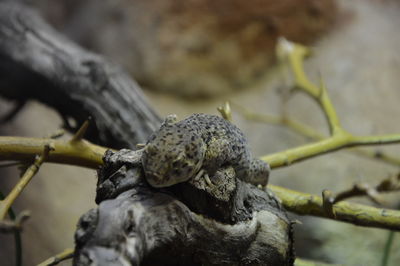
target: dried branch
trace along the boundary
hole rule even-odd
[[[25,173],[9,194],[8,194],[4,200],[0,201],[0,221],[4,220],[5,217],[10,207],[26,186],[37,172],[42,164],[48,157],[50,150],[53,149],[50,145],[44,145],[44,149],[41,153],[41,155],[37,156],[33,164],[29,166]]]
[[[6,137],[0,136],[0,160],[5,160],[32,161],[36,155],[42,153],[43,149],[46,145],[49,145],[55,149],[49,154],[47,161],[64,164],[69,164],[93,168],[95,169],[102,164],[102,157],[107,148],[96,145],[84,140],[77,142],[73,142],[65,140],[57,140],[49,138],[36,138],[14,137]]]
[[[223,106],[219,106],[217,109],[220,113],[223,118],[229,121],[232,121],[232,114],[230,104],[229,102],[225,102]]]
[[[73,258],[74,252],[74,250],[70,248],[69,248],[67,249],[66,249],[60,253],[53,256],[49,258],[43,262],[37,265],[38,266],[49,266],[56,265],[65,260]]]
[[[295,264],[293,265],[298,266],[345,266],[342,264],[331,264],[325,263],[314,261],[303,259],[296,258]]]
[[[89,167],[96,169],[103,164],[102,157],[107,149],[103,147],[97,146],[84,141],[83,144],[73,146],[67,141],[56,140],[12,137],[0,137],[0,160],[26,160],[31,158],[42,150],[45,144],[52,144],[55,149],[49,156],[47,161]],[[400,221],[394,221],[388,218],[391,221],[381,220],[383,214],[388,212],[394,217],[400,217],[400,211],[392,211],[370,207],[353,203],[345,203],[344,207],[340,206],[340,210],[344,209],[344,213],[339,220],[352,223],[359,225],[386,228],[396,228],[400,228]],[[282,199],[284,207],[291,211],[305,215],[312,215],[326,217],[322,205],[322,199],[316,196],[282,188],[275,186],[270,186],[278,195]],[[370,221],[362,216],[358,216],[357,212],[352,210],[361,210],[369,217]],[[308,198],[316,199],[316,201],[310,201],[311,208],[306,205]],[[11,146],[6,143],[9,138],[13,140]],[[296,197],[300,195],[305,202],[299,201]],[[317,212],[314,208],[318,208]]]
[[[299,192],[276,186],[270,185],[268,187],[281,199],[283,204],[287,210],[302,215],[309,215],[337,220],[361,226],[382,228],[400,231],[400,211],[373,207],[360,204],[345,202],[339,202],[333,205],[334,216],[329,215],[324,208],[323,204],[323,200],[321,197],[305,193]]]
[[[284,151],[269,155],[263,156],[262,159],[269,163],[272,168],[285,166],[326,153],[338,150],[343,148],[366,145],[378,145],[400,143],[400,134],[373,136],[354,136],[346,131],[341,127],[339,119],[329,97],[326,89],[322,82],[319,87],[315,86],[307,77],[304,72],[303,64],[304,58],[309,52],[307,48],[298,44],[288,42],[287,40],[281,39],[277,46],[277,53],[281,63],[291,68],[295,78],[295,87],[311,96],[321,107],[327,120],[331,132],[331,136],[316,142]]]
[[[88,129],[91,118],[89,117],[82,125],[74,135],[70,141],[71,143],[75,143],[81,141],[83,138]]]
[[[282,126],[286,127],[299,134],[313,140],[320,140],[325,138],[325,136],[314,129],[300,122],[286,116],[287,115],[280,116],[276,116],[267,114],[263,114],[252,112],[246,108],[236,103],[231,103],[234,109],[240,113],[245,119],[253,121],[262,123],[275,125]]]
[[[76,243],[74,261],[75,266],[94,264],[109,264],[113,262],[119,265],[285,265],[294,265],[292,225],[285,211],[274,196],[236,178],[234,169],[229,166],[223,169],[213,177],[214,185],[210,186],[204,179],[193,180],[161,189],[154,189],[146,181],[141,167],[141,151],[121,150],[115,153],[108,151],[104,157],[104,165],[99,172],[96,200],[98,208],[91,210],[81,217],[75,236]]]
[[[278,197],[282,200],[282,203],[285,208],[298,214],[307,215],[312,215],[339,220],[363,226],[372,226],[384,228],[389,225],[389,226],[397,228],[396,230],[400,230],[400,220],[395,220],[400,217],[400,212],[392,210],[379,209],[362,205],[350,203],[344,203],[344,204],[334,208],[335,198],[333,197],[333,193],[327,190],[323,191],[323,195],[322,199],[316,196],[287,189],[271,185],[267,185],[271,190],[276,193]],[[385,191],[399,190],[399,182],[400,174],[394,178],[389,178],[382,181],[376,188],[376,190]],[[230,116],[230,111],[229,104],[225,104],[225,106],[217,109],[225,119]],[[387,212],[391,212],[392,217],[388,221],[387,216]],[[341,211],[340,215],[336,216],[337,207]],[[365,190],[365,193],[375,194],[370,190]],[[338,197],[344,199],[345,193]],[[363,215],[360,214],[361,211]]]
[[[364,183],[354,184],[352,188],[346,190],[335,194],[328,190],[324,190],[322,194],[323,202],[324,209],[330,214],[335,215],[332,209],[333,205],[338,202],[352,197],[362,196],[366,196],[372,201],[380,205],[384,205],[385,204],[384,200],[380,197],[380,193],[385,192],[389,192],[396,191],[400,190],[400,174],[389,177],[383,180],[377,185],[374,187],[368,184]]]
[[[314,140],[322,140],[328,138],[322,134],[314,129],[308,126],[303,123],[292,118],[285,116],[287,115],[279,116],[271,115],[267,114],[263,114],[252,112],[246,108],[236,103],[231,103],[235,110],[239,112],[245,119],[261,123],[276,125],[285,127],[300,135],[304,136],[309,139]],[[376,151],[368,150],[357,148],[352,148],[347,151],[366,158],[378,160],[385,163],[396,166],[400,166],[400,158],[386,154],[380,151]]]
[[[21,235],[20,231],[16,230],[18,231],[14,231],[15,249],[15,265],[17,266],[21,266],[22,264],[22,246]],[[10,219],[15,221],[17,218],[12,208],[10,207],[8,214],[9,214]],[[0,200],[4,200],[4,196],[2,192],[0,190]]]
[[[23,211],[16,217],[12,218],[12,220],[5,220],[7,219],[0,220],[0,232],[5,233],[13,233],[22,231],[22,226],[25,221],[30,217],[30,212],[28,211]]]
[[[134,148],[136,143],[145,141],[155,128],[161,122],[160,118],[149,104],[139,86],[124,70],[102,57],[86,50],[64,37],[43,20],[33,8],[22,1],[0,1],[0,95],[17,102],[25,102],[30,99],[34,99],[55,108],[61,115],[65,122],[65,127],[72,131],[77,131],[76,126],[68,125],[68,120],[75,119],[76,125],[80,125],[90,116],[94,118],[86,138],[93,142],[117,148],[126,147]]]

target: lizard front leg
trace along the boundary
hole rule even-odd
[[[204,167],[206,169],[207,169],[208,174],[212,176],[220,167],[227,164],[229,165],[229,159],[231,151],[229,149],[229,141],[225,139],[217,138],[216,139],[215,137],[210,139],[207,144],[207,149],[205,154]]]
[[[270,171],[270,167],[269,164],[261,160],[256,158],[257,159],[252,159],[250,163],[248,173],[243,177],[244,181],[248,182],[252,184],[257,185],[261,184],[263,186],[267,185]]]

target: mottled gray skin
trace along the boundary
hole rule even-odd
[[[246,139],[240,129],[228,121],[218,116],[203,114],[195,114],[177,123],[176,116],[172,115],[167,117],[161,127],[150,136],[143,151],[142,162],[147,181],[154,187],[165,187],[186,181],[199,175],[213,177],[215,173],[222,167],[231,166],[235,169],[236,177],[251,183],[267,185],[270,168],[268,164],[251,156]]]

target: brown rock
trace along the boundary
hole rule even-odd
[[[247,1],[235,0],[228,0],[190,0],[121,1],[86,1],[72,11],[65,28],[74,38],[122,63],[142,85],[150,89],[192,97],[220,95],[235,90],[247,88],[262,77],[273,61],[274,47],[277,36],[284,36],[293,41],[308,43],[329,28],[337,14],[334,0],[284,0],[280,1],[268,0],[251,0]],[[63,20],[68,16],[68,12],[64,12]]]

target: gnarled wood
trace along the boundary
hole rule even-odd
[[[160,122],[160,118],[148,104],[138,85],[120,68],[98,55],[89,52],[63,37],[42,20],[34,10],[16,1],[4,1],[0,2],[0,95],[21,102],[31,99],[35,99],[55,108],[65,119],[67,129],[77,130],[74,126],[68,124],[68,118],[75,118],[78,127],[89,116],[94,117],[95,125],[86,137],[95,142],[99,142],[110,147],[128,147],[135,148],[136,143],[145,141],[147,137]]]
[[[81,219],[75,235],[77,246],[73,265],[230,265],[292,265],[294,258],[292,247],[291,223],[273,195],[267,193],[237,179],[227,171],[223,177],[226,183],[232,184],[234,189],[215,189],[207,186],[204,180],[194,181],[161,190],[150,187],[144,179],[141,168],[140,151],[123,150],[117,153],[107,152],[105,158],[105,165],[99,173],[98,195],[99,207],[88,212]],[[217,201],[226,203],[224,208],[216,208]],[[230,223],[219,218],[224,216]],[[211,217],[215,212],[219,215]],[[192,203],[187,204],[190,198]]]

